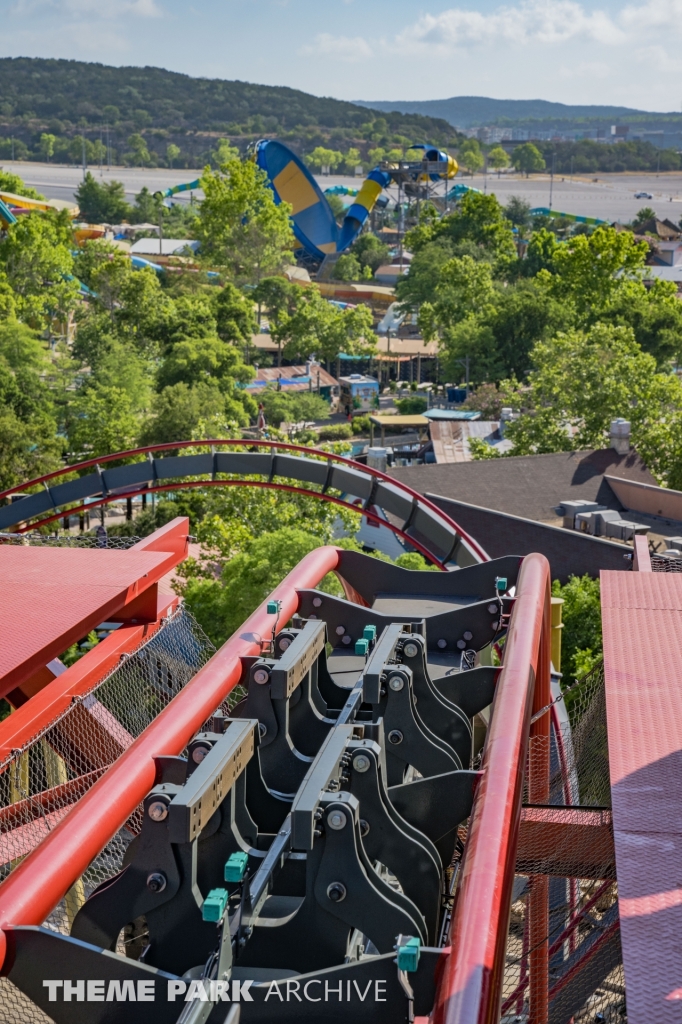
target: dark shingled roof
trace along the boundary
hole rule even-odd
[[[626,455],[618,455],[614,449],[510,457],[460,463],[395,467],[390,474],[420,493],[430,493],[538,521],[552,521],[558,516],[554,508],[564,500],[585,499],[598,502],[609,508],[623,510],[604,477],[606,473],[650,484],[657,484],[638,454],[633,451]]]

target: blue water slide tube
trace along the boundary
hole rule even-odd
[[[254,148],[256,164],[266,173],[277,203],[286,202],[292,206],[293,233],[304,250],[315,259],[322,260],[327,255],[344,252],[358,236],[380,193],[390,183],[390,176],[376,168],[370,174],[358,192],[340,228],[324,194],[303,161],[289,148],[277,140],[260,140]]]

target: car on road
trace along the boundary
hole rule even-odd
[[[653,200],[653,195],[645,191],[639,191],[634,194],[634,199],[642,199]]]

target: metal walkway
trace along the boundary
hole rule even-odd
[[[601,575],[602,609],[610,770],[623,955],[629,1024],[670,1024],[682,1020],[682,957],[679,950],[682,931],[682,675],[682,576],[662,573],[604,571]]]

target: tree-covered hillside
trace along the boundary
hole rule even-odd
[[[220,135],[241,145],[263,135],[276,135],[306,152],[321,144],[344,150],[353,144],[363,151],[371,146],[426,141],[444,146],[455,142],[458,134],[445,120],[413,114],[382,114],[351,103],[312,95],[294,89],[215,79],[195,78],[158,68],[115,67],[76,61],[27,58],[0,58],[0,141],[0,157],[11,157],[10,140],[14,139],[16,157],[44,158],[48,144],[41,145],[42,135],[54,135],[56,139],[71,139],[81,134],[94,144],[106,124],[115,155],[120,157],[129,145],[130,135],[142,134],[148,149],[164,155],[170,143],[182,151],[174,158],[176,166],[200,163]],[[58,145],[50,157],[64,160]],[[77,162],[76,145],[70,159]]]

